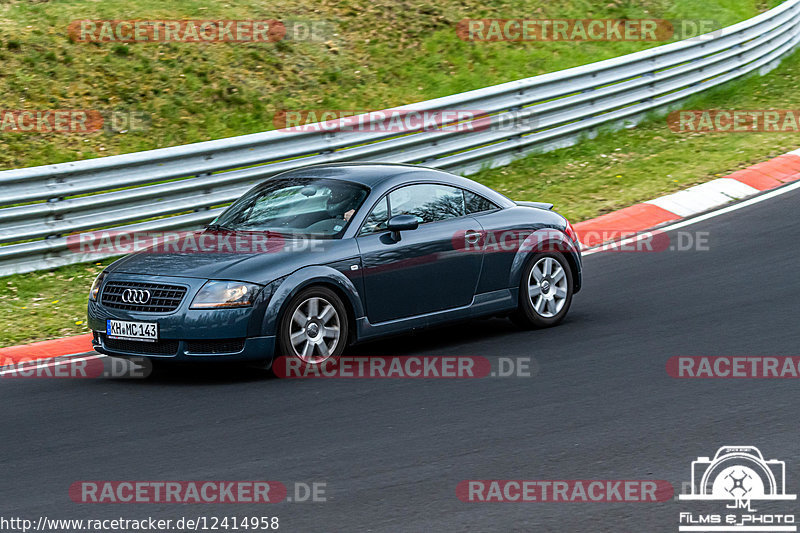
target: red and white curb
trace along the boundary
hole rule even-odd
[[[630,236],[709,211],[734,201],[740,200],[800,179],[800,150],[796,150],[717,179],[671,194],[641,203],[589,220],[573,225],[583,249],[590,249],[625,236]]]
[[[584,250],[588,250],[587,255],[602,245],[643,232],[663,227],[720,207],[731,202],[744,199],[800,179],[800,149],[799,149],[722,177],[678,192],[641,203],[573,225]],[[92,352],[92,334],[87,334],[0,349],[0,370],[3,365]],[[747,203],[759,199],[750,199]],[[693,219],[699,220],[708,216]]]
[[[49,359],[62,356],[79,354],[93,351],[92,342],[92,334],[83,334],[85,335],[72,336],[58,339],[43,341],[22,345],[0,348],[0,368],[7,365],[31,362],[45,359]]]

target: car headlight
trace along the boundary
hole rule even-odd
[[[212,280],[205,283],[193,300],[190,309],[228,308],[245,307],[252,305],[261,286],[256,284],[232,281],[218,281]]]
[[[104,270],[96,277],[91,286],[90,291],[89,300],[96,301],[99,291],[103,281],[106,276],[106,272]]]

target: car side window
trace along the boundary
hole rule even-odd
[[[389,201],[391,208],[391,216],[404,215],[412,215],[416,217],[420,224],[464,216],[465,212],[463,192],[457,188],[449,186],[436,184],[417,184],[399,188],[389,193]]]
[[[388,205],[387,196],[384,196],[375,206],[372,211],[367,217],[358,235],[363,235],[385,230],[388,219]]]
[[[489,200],[477,194],[470,191],[464,190],[466,214],[473,214],[493,210],[499,208]]]

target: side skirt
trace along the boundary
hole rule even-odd
[[[429,313],[422,315],[392,320],[375,324],[371,324],[366,317],[357,318],[356,322],[357,342],[382,336],[395,334],[414,329],[419,329],[441,324],[511,311],[517,308],[517,297],[518,289],[504,289],[476,295],[471,303],[466,306]]]

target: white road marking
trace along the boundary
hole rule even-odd
[[[732,201],[754,195],[761,192],[755,188],[730,178],[720,178],[681,191],[644,202],[654,205],[683,217],[690,216],[728,203]]]
[[[583,252],[582,255],[587,256],[598,252],[605,251],[621,246],[629,244],[650,236],[654,231],[661,232],[670,231],[684,227],[750,206],[800,188],[800,181],[792,183],[735,204],[695,217],[673,223],[666,226],[657,228],[617,242],[602,245]]]

